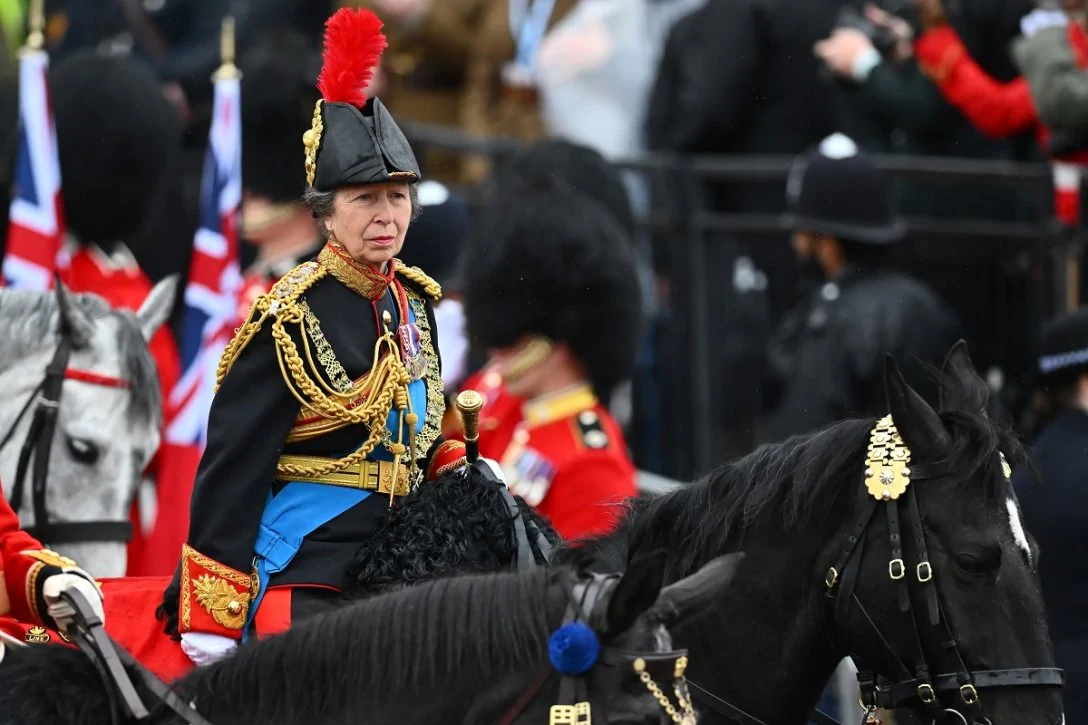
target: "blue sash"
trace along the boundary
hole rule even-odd
[[[341,515],[370,496],[371,491],[315,483],[291,481],[276,495],[269,494],[262,516],[254,546],[254,552],[259,588],[256,598],[251,602],[245,626],[242,633],[242,642],[247,641],[251,627],[272,575],[284,571],[297,554],[306,536]],[[426,416],[427,394],[425,378],[409,384],[410,411],[417,413],[416,434],[422,429]],[[395,442],[401,424],[399,411],[392,410],[386,421]],[[392,455],[380,444],[368,457],[372,460],[392,460]],[[415,321],[414,311],[409,309],[409,319]]]

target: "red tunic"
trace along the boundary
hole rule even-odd
[[[512,492],[521,496],[547,518],[564,539],[573,540],[607,533],[622,516],[624,501],[637,495],[636,470],[629,456],[621,428],[605,407],[601,405],[586,383],[555,394],[525,402],[504,390],[499,375],[485,372],[469,377],[462,389],[475,389],[485,397],[485,403],[480,416],[480,454],[500,462]]]
[[[131,575],[164,574],[172,572],[187,529],[188,504],[193,482],[174,477],[167,478],[159,473],[177,468],[171,448],[164,442],[148,467],[147,474],[160,484],[157,493],[158,510],[172,514],[157,517],[153,530],[145,535],[140,524],[138,503],[134,501],[131,516],[134,526],[133,540],[129,543],[127,573]],[[73,252],[70,265],[63,276],[64,283],[76,292],[90,292],[103,297],[114,308],[138,310],[154,287],[129,252],[123,248],[110,256],[94,245]],[[164,430],[171,422],[174,412],[168,404],[170,394],[181,374],[180,354],[174,336],[167,326],[163,324],[154,334],[149,347],[156,364],[164,408]],[[162,485],[169,480],[171,485]]]
[[[955,31],[946,25],[925,32],[915,42],[914,50],[920,69],[936,83],[943,97],[956,108],[980,131],[992,137],[1003,138],[1034,130],[1042,147],[1047,148],[1049,132],[1039,120],[1028,82],[1022,76],[1004,84],[990,77],[970,56]],[[1079,67],[1088,67],[1088,37],[1080,23],[1069,23],[1068,37]],[[1082,151],[1062,158],[1073,163],[1088,163],[1088,152]]]
[[[51,550],[45,549],[39,541],[21,529],[16,513],[2,496],[0,496],[0,630],[22,641],[37,643],[55,642],[64,644],[67,640],[51,629],[54,625],[47,612],[42,592],[45,580],[55,574],[63,573],[65,567],[76,567],[76,562]]]

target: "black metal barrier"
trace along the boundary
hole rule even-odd
[[[674,412],[660,424],[666,429],[670,459],[654,466],[638,460],[640,446],[632,444],[640,468],[686,480],[743,451],[722,443],[716,433],[715,400],[711,400],[710,316],[715,313],[708,304],[708,285],[717,281],[708,271],[708,250],[712,245],[737,244],[735,237],[744,237],[736,253],[741,256],[764,236],[785,265],[793,258],[778,214],[718,212],[706,201],[710,184],[781,184],[783,198],[793,156],[690,156],[647,154],[615,161],[615,166],[642,179],[650,193],[649,206],[639,214],[639,224],[652,235],[657,257],[667,251],[670,340],[682,347],[678,368],[671,369],[667,380],[657,380],[660,396],[668,400]],[[1079,286],[1079,230],[1064,229],[1053,220],[1051,174],[1048,165],[952,158],[876,155],[874,161],[894,179],[920,184],[1015,184],[1015,193],[1038,199],[1034,222],[906,216],[908,239],[923,238],[931,244],[965,245],[969,243],[991,245],[994,250],[1010,245],[1026,250],[1024,279],[1032,280],[1026,290],[1000,291],[997,311],[956,310],[973,319],[1016,312],[1021,322],[1011,327],[990,323],[966,326],[971,340],[989,337],[1001,367],[1009,369],[1006,361],[1025,355],[1042,320],[1059,310],[1077,305]],[[448,127],[406,122],[401,125],[417,150],[430,148],[485,155],[497,161],[521,145],[510,139],[483,140]],[[730,270],[716,270],[727,281]],[[925,270],[911,270],[925,280]],[[1021,362],[1017,374],[1028,375]],[[746,387],[750,381],[732,381]]]

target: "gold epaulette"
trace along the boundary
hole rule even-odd
[[[399,259],[395,261],[395,270],[406,279],[420,286],[426,295],[431,298],[433,302],[439,301],[442,296],[442,291],[441,286],[437,282],[418,267],[414,266],[405,266]]]
[[[299,304],[299,298],[315,283],[327,274],[327,270],[315,261],[307,261],[297,266],[277,281],[269,292],[258,296],[252,304],[246,319],[242,326],[237,329],[230,342],[223,351],[217,369],[215,391],[218,392],[219,387],[233,365],[246,346],[260,330],[266,318],[270,316],[277,320],[302,321],[303,313]]]

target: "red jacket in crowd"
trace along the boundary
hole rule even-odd
[[[916,40],[914,50],[920,69],[935,82],[944,98],[955,107],[980,131],[992,137],[1003,138],[1026,132],[1034,132],[1043,148],[1048,148],[1049,130],[1040,122],[1027,80],[1020,76],[1004,84],[989,76],[971,57],[952,26],[944,25],[927,31]],[[1080,23],[1068,23],[1068,37],[1078,65],[1088,69],[1088,36]],[[1082,151],[1062,159],[1074,163],[1088,163],[1088,151]]]
[[[587,383],[528,402],[514,396],[503,388],[500,376],[493,372],[481,372],[469,378],[461,388],[479,391],[486,401],[480,415],[479,454],[500,463],[511,492],[522,497],[548,519],[564,539],[571,540],[607,533],[623,514],[623,501],[637,495],[636,470],[629,456],[621,428],[606,408],[600,404]]]

